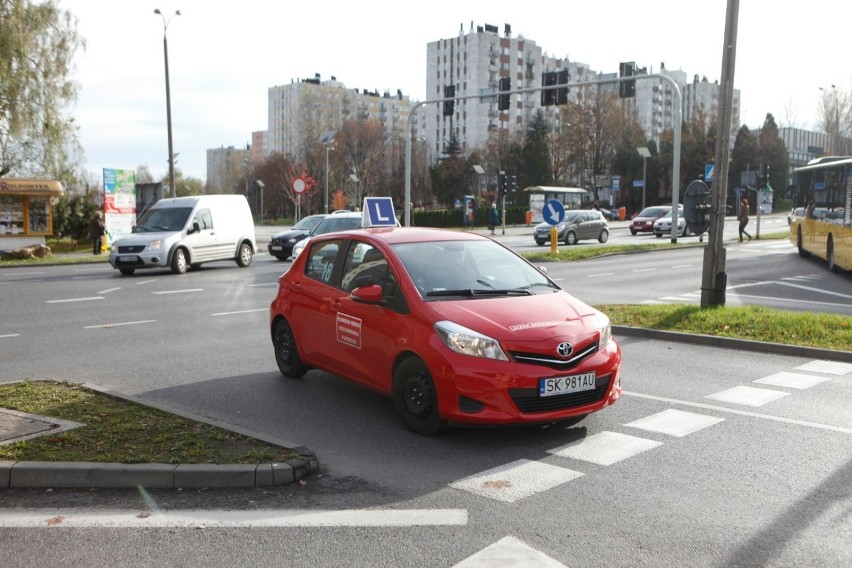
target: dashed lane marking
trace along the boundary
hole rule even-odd
[[[722,418],[672,409],[668,409],[656,414],[625,424],[625,426],[669,435],[677,437],[683,437],[708,427],[724,421]]]
[[[841,376],[852,372],[852,364],[841,362],[816,360],[796,367],[796,369],[805,371],[831,374]]]
[[[661,442],[639,438],[619,433],[606,431],[591,436],[579,441],[548,451],[548,453],[562,457],[568,457],[607,466],[634,456],[640,453],[661,446]]]
[[[748,406],[757,407],[761,406],[789,395],[790,393],[765,389],[761,389],[744,386],[737,386],[730,389],[709,395],[706,398],[737,404]]]
[[[126,322],[103,324],[99,325],[85,326],[84,329],[89,329],[110,328],[122,326],[134,325],[150,323],[154,323],[158,320],[142,320],[140,321]]]
[[[478,473],[449,484],[454,488],[499,501],[510,503],[528,496],[544,491],[582,476],[582,473],[565,468],[529,460],[522,459]]]
[[[852,428],[847,428],[830,425],[771,415],[702,403],[687,401],[671,398],[628,391],[623,391],[623,396],[630,396],[672,404],[737,415],[795,425],[830,431],[852,435]]]
[[[752,381],[756,383],[788,388],[799,389],[806,389],[831,379],[828,377],[822,377],[797,373],[783,372],[779,372],[772,375]]]

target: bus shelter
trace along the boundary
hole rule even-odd
[[[547,186],[529,186],[522,191],[529,193],[529,209],[531,213],[531,223],[541,223],[543,220],[542,211],[545,203],[552,199],[558,200],[564,205],[565,209],[576,209],[581,207],[584,201],[591,201],[591,191],[580,188]]]
[[[46,241],[45,237],[53,234],[52,221],[53,208],[59,197],[65,194],[62,184],[58,180],[0,178],[0,251],[17,250],[30,245],[44,245]]]

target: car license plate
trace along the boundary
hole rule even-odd
[[[123,255],[118,257],[118,262],[136,262],[138,261],[138,257],[134,255]]]
[[[282,246],[272,245],[270,246],[270,250],[274,251],[278,251],[282,250]]]
[[[566,394],[591,390],[595,389],[595,383],[596,377],[595,372],[591,372],[578,375],[540,379],[539,395],[543,397]]]

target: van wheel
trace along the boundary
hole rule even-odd
[[[274,329],[273,338],[274,349],[276,362],[282,375],[291,378],[298,378],[303,376],[307,372],[307,368],[301,361],[299,356],[295,338],[292,329],[287,321],[282,318],[276,324]]]
[[[253,253],[251,247],[248,243],[242,243],[239,248],[238,254],[236,260],[237,266],[244,268],[250,266],[253,257]]]
[[[435,435],[447,429],[448,425],[440,416],[438,412],[438,398],[433,380],[424,362],[416,357],[411,357],[400,364],[394,373],[393,380],[393,395],[394,407],[402,421],[409,430],[422,435]]]
[[[187,261],[186,254],[183,248],[177,248],[173,254],[171,262],[171,269],[173,273],[178,274],[182,274],[186,273],[188,265]]]
[[[129,276],[134,274],[135,270],[136,269],[128,268],[121,268],[119,270],[122,275]]]

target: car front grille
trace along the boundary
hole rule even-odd
[[[581,348],[575,347],[574,353],[567,359],[562,359],[550,354],[528,352],[510,351],[509,353],[512,358],[519,362],[544,366],[559,370],[564,370],[572,368],[579,364],[587,358],[598,352],[598,342],[595,341]]]
[[[509,393],[519,411],[526,413],[546,412],[571,408],[599,402],[605,396],[611,376],[607,375],[596,378],[596,384],[595,389],[581,392],[545,397],[540,397],[538,389],[534,388],[524,389],[509,389]]]
[[[135,245],[131,246],[118,246],[118,253],[121,254],[140,253],[145,250],[146,245]]]

